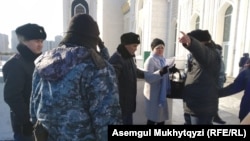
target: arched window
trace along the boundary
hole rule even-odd
[[[229,6],[226,11],[225,14],[224,21],[224,25],[223,38],[223,42],[228,42],[230,37],[230,31],[231,23],[231,19],[233,8],[232,6]]]
[[[71,16],[73,17],[75,15],[80,13],[89,14],[89,10],[88,3],[84,0],[75,0],[72,2],[71,9]]]
[[[142,43],[143,38],[142,30],[141,30],[143,27],[143,25],[141,24],[137,26],[137,29],[139,30],[137,30],[139,34],[141,42],[141,44],[138,45],[136,53],[137,56],[141,56],[143,53],[142,47],[143,43],[143,41]],[[139,1],[138,10],[139,11],[138,16],[139,20],[141,20],[141,23],[144,18],[143,17],[144,13],[143,15],[143,9],[144,3],[143,5],[143,0],[141,0]]]
[[[231,20],[233,9],[234,8],[230,5],[226,10],[224,17],[224,22],[223,37],[223,57],[225,64],[225,68],[227,72],[228,53],[229,51],[229,46],[230,34]]]
[[[195,29],[199,29],[200,22],[200,18],[199,15],[196,19],[195,25]]]
[[[86,10],[83,5],[80,4],[76,6],[74,11],[74,15],[81,14],[81,13],[85,14],[86,12]]]

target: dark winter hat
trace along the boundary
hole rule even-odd
[[[249,53],[243,53],[243,56],[248,57],[249,57]]]
[[[211,36],[208,30],[203,30],[198,29],[194,30],[187,34],[187,35],[191,36],[195,38],[201,42],[210,41],[211,40]]]
[[[42,39],[45,40],[46,38],[46,33],[43,27],[36,24],[27,23],[27,24],[20,26],[15,30],[17,36],[21,36],[24,37],[25,40]]]
[[[160,39],[156,38],[152,41],[151,46],[152,51],[156,46],[157,46],[161,44],[165,46],[164,41]]]
[[[140,39],[139,35],[136,34],[132,32],[128,32],[130,33],[125,33],[120,37],[121,43],[121,44],[125,45],[132,44],[140,44]]]
[[[69,25],[68,30],[67,32],[70,33],[76,34],[80,36],[88,37],[92,37],[98,39],[99,39],[99,34],[100,34],[98,26],[96,22],[90,15],[86,14],[78,14],[73,17],[72,18]]]

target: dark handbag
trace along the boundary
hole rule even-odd
[[[35,137],[35,141],[47,141],[48,137],[48,132],[47,131],[43,126],[40,121],[37,121],[34,127],[34,131],[33,132]]]
[[[179,71],[175,73],[171,73],[170,76],[170,81],[171,89],[170,93],[167,94],[167,98],[176,99],[182,99],[182,92],[184,88],[185,78],[181,75],[181,71],[179,69]]]

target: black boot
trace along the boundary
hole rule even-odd
[[[221,119],[218,114],[218,112],[214,117],[213,123],[214,122],[220,124],[226,124],[226,122]]]

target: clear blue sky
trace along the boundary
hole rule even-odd
[[[63,8],[62,1],[64,0],[0,0],[0,33],[10,35],[12,30],[14,30],[19,26],[28,23],[35,23],[40,25],[44,27],[47,33],[48,40],[53,40],[55,35],[62,35],[63,27]]]

